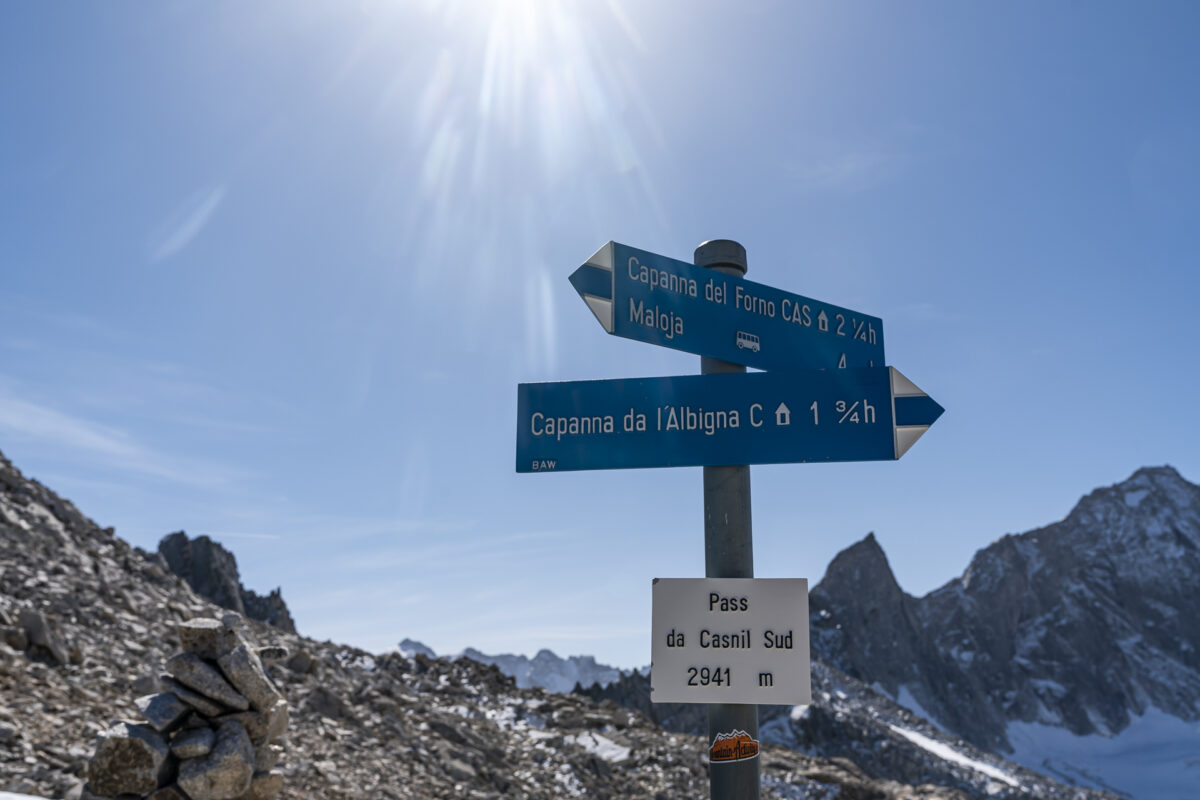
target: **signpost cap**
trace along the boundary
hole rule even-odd
[[[735,241],[726,239],[714,239],[702,243],[694,250],[694,265],[710,268],[725,267],[734,269],[743,275],[747,272],[748,266],[746,250],[741,244]]]

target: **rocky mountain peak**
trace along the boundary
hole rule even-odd
[[[849,675],[878,683],[893,694],[909,679],[921,645],[912,621],[912,599],[898,585],[883,550],[872,532],[865,538],[838,554],[831,563],[822,579],[810,593],[813,638],[820,641],[817,649]]]
[[[1063,522],[1081,526],[1102,526],[1111,534],[1119,536],[1127,532],[1124,521],[1173,518],[1194,522],[1193,531],[1200,530],[1200,488],[1184,479],[1176,469],[1169,466],[1147,467],[1138,470],[1126,480],[1110,486],[1097,489],[1082,498]],[[1192,536],[1193,541],[1200,544],[1200,538]]]
[[[406,637],[399,643],[398,650],[404,656],[410,658],[419,653],[429,658],[436,658],[435,652],[423,643]]]
[[[902,689],[947,728],[982,747],[1008,749],[1007,725],[1019,722],[1065,728],[1076,735],[1117,733],[1152,707],[1183,720],[1200,719],[1200,621],[1193,612],[1200,600],[1200,490],[1170,466],[1139,469],[1125,481],[1088,493],[1064,520],[1023,534],[1005,535],[977,553],[961,577],[918,599],[895,589],[886,560],[871,537],[840,553],[813,594],[813,648],[844,671],[899,697]]]
[[[171,571],[185,579],[198,594],[225,608],[244,613],[238,569],[234,555],[207,536],[201,536],[192,541],[182,530],[163,537],[158,546],[158,551],[164,558]]]
[[[833,599],[840,599],[848,593],[860,596],[866,591],[872,604],[894,600],[903,595],[884,552],[872,531],[863,539],[837,554],[827,569],[825,575],[813,591]]]
[[[292,633],[296,632],[295,624],[278,587],[264,597],[241,585],[236,559],[233,554],[219,543],[204,535],[191,539],[182,530],[164,537],[159,543],[158,551],[171,571],[183,578],[196,593],[218,605]]]

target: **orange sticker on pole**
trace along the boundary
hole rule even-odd
[[[751,737],[747,732],[740,730],[735,730],[729,733],[717,734],[710,749],[709,757],[710,763],[717,763],[739,761],[757,757],[759,753],[759,742]]]

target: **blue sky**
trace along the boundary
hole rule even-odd
[[[381,651],[408,635],[447,653],[471,645],[487,651],[586,653],[626,667],[649,662],[650,579],[704,574],[700,469],[518,475],[513,471],[517,383],[696,373],[698,357],[604,335],[566,277],[608,239],[684,260],[707,238],[735,238],[749,250],[749,279],[882,317],[889,360],[948,410],[901,462],[752,468],[757,575],[819,579],[833,554],[874,530],[906,591],[919,595],[960,574],[974,551],[996,538],[1060,519],[1083,493],[1164,462],[1200,481],[1196,315],[1200,237],[1200,7],[1193,3],[779,3],[410,1],[365,3],[3,3],[0,13],[0,449],[21,468],[145,549],[173,530],[212,535],[236,552],[246,584],[261,591],[280,585],[302,632]]]

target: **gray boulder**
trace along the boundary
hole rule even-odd
[[[338,719],[350,717],[349,707],[341,697],[323,685],[316,685],[305,700],[305,705],[310,711],[330,719]]]
[[[61,638],[42,613],[31,609],[21,609],[19,616],[19,623],[26,635],[30,649],[41,653],[53,663],[60,665],[68,663],[69,659],[69,652]]]
[[[287,668],[291,671],[303,675],[310,674],[316,671],[317,662],[312,657],[310,653],[302,648],[290,656],[286,663]]]
[[[254,764],[255,772],[266,772],[272,770],[278,763],[282,756],[284,751],[282,746],[275,744],[266,744],[255,748],[255,762]]]
[[[196,618],[177,624],[176,628],[183,651],[193,653],[204,659],[215,661],[238,646],[240,640],[235,630],[216,619],[206,618]]]
[[[273,770],[271,771],[257,772],[253,775],[250,787],[247,791],[239,800],[274,800],[280,792],[283,782],[283,772]]]
[[[208,717],[216,717],[229,710],[220,704],[189,688],[173,678],[165,674],[160,677],[160,684],[163,689],[172,693],[201,714]]]
[[[221,673],[194,653],[179,653],[168,659],[165,665],[169,673],[177,680],[205,696],[236,710],[246,710],[250,707],[247,698],[234,689]]]
[[[172,738],[169,747],[171,754],[181,759],[197,758],[207,755],[212,749],[215,743],[216,737],[212,729],[206,727],[181,731]]]
[[[282,697],[267,676],[259,657],[243,643],[219,658],[217,663],[231,684],[246,697],[255,709],[264,712],[272,707]]]
[[[264,715],[267,727],[267,738],[272,741],[278,740],[285,735],[290,719],[288,702],[281,697]]]
[[[286,647],[275,645],[271,646],[261,647],[257,650],[257,655],[264,665],[267,665],[283,661],[288,658],[289,652]]]
[[[176,695],[167,692],[142,696],[135,700],[135,704],[142,715],[156,730],[163,733],[168,732],[179,726],[190,712],[191,708],[180,700]]]
[[[96,751],[87,768],[88,788],[95,794],[112,797],[124,794],[146,795],[158,788],[167,771],[168,747],[161,734],[148,725],[118,722],[99,735]]]
[[[224,715],[213,720],[218,725],[227,721],[232,721],[241,725],[246,731],[252,743],[259,743],[267,741],[267,725],[263,715],[256,711],[244,711]]]
[[[230,720],[222,723],[217,731],[214,747],[206,757],[183,760],[179,766],[178,785],[193,800],[234,800],[241,797],[250,787],[254,769],[254,749],[244,728],[238,722]]]
[[[162,686],[157,675],[149,674],[142,674],[130,679],[130,687],[135,696],[142,696],[154,694],[162,691]]]

